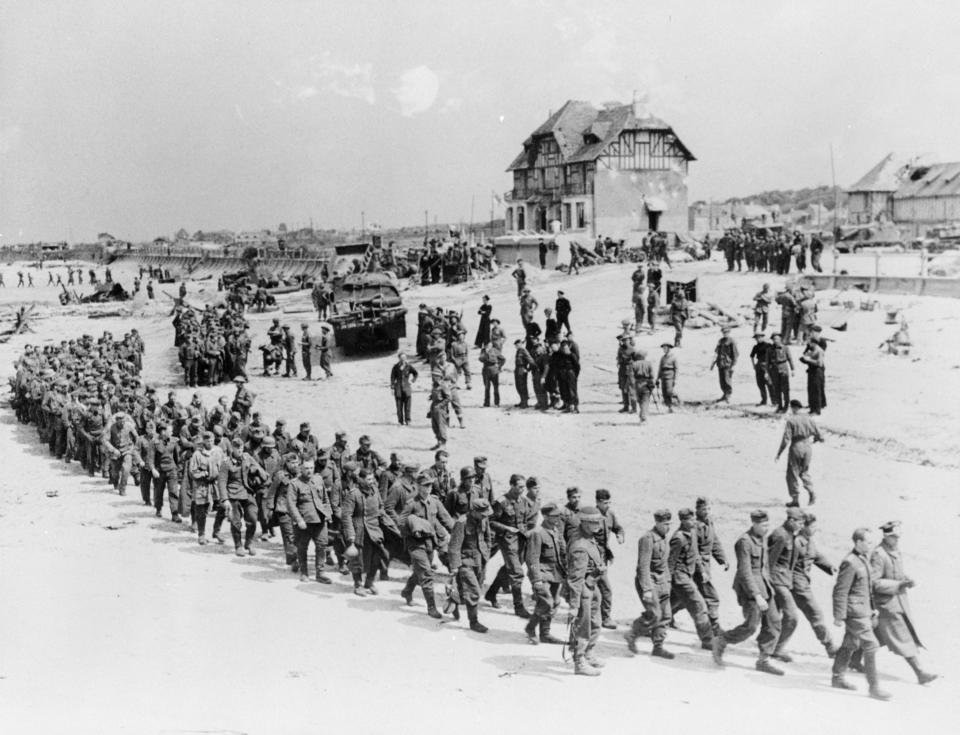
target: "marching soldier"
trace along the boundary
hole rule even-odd
[[[611,535],[615,536],[619,544],[623,544],[625,539],[624,531],[611,507],[611,494],[609,490],[602,488],[595,491],[596,506],[602,517],[601,527],[595,538],[606,565],[610,565],[614,559],[614,555],[610,547]],[[606,570],[597,580],[597,587],[601,596],[601,627],[609,629],[617,629],[612,617],[612,588]]]
[[[696,573],[701,564],[698,537],[698,522],[692,509],[685,508],[678,511],[680,526],[670,539],[668,564],[671,581],[671,609],[686,609],[692,618],[703,649],[712,650],[713,627],[708,614],[708,608],[695,579]]]
[[[720,630],[718,613],[719,605],[719,596],[712,582],[711,557],[723,566],[724,571],[729,571],[729,564],[726,559],[721,542],[717,536],[710,514],[710,504],[708,498],[700,497],[696,499],[697,533],[698,549],[700,562],[694,576],[694,580],[707,606],[707,611],[712,629],[715,634]]]
[[[871,574],[875,602],[879,612],[879,617],[876,632],[879,642],[893,653],[904,657],[913,670],[920,685],[926,684],[938,678],[937,674],[925,672],[920,666],[917,656],[917,648],[921,645],[912,622],[907,590],[915,586],[914,580],[905,574],[901,553],[899,549],[900,521],[892,521],[881,526],[883,537],[881,542],[873,551],[870,558]]]
[[[362,597],[378,593],[374,583],[375,577],[387,559],[384,534],[385,529],[399,536],[400,531],[386,513],[378,489],[368,476],[366,470],[360,470],[355,480],[356,464],[348,461],[344,465],[344,493],[341,514],[346,547],[344,554],[349,560],[354,583],[354,594]]]
[[[796,628],[799,617],[792,591],[796,568],[799,562],[799,551],[796,541],[803,519],[803,512],[798,508],[792,507],[787,509],[785,522],[772,532],[767,541],[769,554],[770,574],[776,604],[781,613],[781,629],[775,649],[771,657],[786,663],[792,663],[792,657],[785,649]]]
[[[431,494],[433,478],[423,475],[417,481],[417,494],[408,501],[401,514],[400,523],[406,549],[410,559],[412,572],[400,594],[408,605],[412,605],[413,592],[417,585],[421,587],[430,617],[438,619],[443,617],[436,606],[433,583],[432,557],[442,534],[441,528],[449,532],[453,527],[453,520],[438,499]]]
[[[811,586],[810,573],[814,565],[831,576],[838,570],[815,546],[814,537],[817,530],[816,516],[806,512],[803,517],[803,526],[795,538],[798,562],[794,570],[792,592],[793,599],[797,607],[809,621],[818,640],[824,647],[828,657],[834,658],[837,650],[832,641],[825,617],[814,597]],[[781,633],[781,642],[785,643]]]
[[[298,476],[289,482],[287,488],[287,505],[296,527],[295,539],[301,583],[309,580],[307,573],[308,568],[307,553],[310,542],[313,541],[315,556],[315,578],[317,582],[331,585],[332,581],[324,572],[324,566],[328,541],[328,526],[332,511],[326,489],[322,479],[314,475],[313,462],[300,464]]]
[[[570,639],[576,675],[599,676],[604,665],[593,653],[600,632],[600,600],[596,590],[596,579],[605,571],[605,564],[594,538],[601,525],[602,517],[597,509],[589,506],[579,509],[579,522],[567,545],[567,584],[572,621]]]
[[[551,635],[551,625],[554,613],[559,604],[558,596],[561,585],[565,580],[566,547],[561,534],[564,510],[552,501],[541,506],[542,524],[531,531],[527,539],[525,557],[530,581],[533,588],[534,611],[524,629],[529,643],[563,644],[563,640]],[[539,639],[536,635],[539,627]]]
[[[773,653],[780,634],[780,617],[770,580],[768,556],[765,539],[769,524],[768,514],[761,509],[751,513],[751,528],[738,539],[735,545],[737,569],[733,586],[742,609],[744,620],[740,625],[727,631],[718,631],[713,638],[713,658],[718,665],[723,665],[722,657],[726,646],[747,640],[760,628],[758,639],[759,657],[755,666],[758,671],[782,677],[784,672],[769,663],[769,657]]]
[[[646,422],[650,399],[655,386],[654,374],[652,364],[646,358],[647,352],[639,348],[634,348],[632,361],[630,367],[629,378],[633,386],[633,393],[636,397],[636,402],[639,418],[641,424]]]
[[[470,630],[482,634],[488,632],[488,628],[478,621],[478,606],[483,583],[485,568],[490,556],[490,533],[488,519],[492,512],[489,504],[485,499],[475,498],[469,502],[464,515],[458,517],[450,536],[448,555],[449,570],[455,577],[459,601],[466,605]],[[454,617],[458,619],[459,615],[454,607]]]
[[[497,598],[501,584],[508,582],[512,593],[515,615],[527,620],[531,615],[524,605],[521,587],[523,576],[521,556],[521,526],[523,521],[525,501],[521,497],[525,478],[518,474],[513,474],[510,479],[510,485],[506,493],[493,504],[493,516],[489,524],[495,535],[496,546],[503,558],[503,568],[486,593],[485,598],[494,608],[500,607]]]
[[[888,700],[891,695],[880,689],[876,665],[876,654],[879,644],[874,629],[877,613],[874,601],[873,580],[868,556],[870,548],[869,529],[861,527],[855,530],[852,536],[854,547],[841,564],[833,592],[833,607],[834,625],[845,628],[844,638],[834,660],[832,682],[832,687],[847,690],[855,690],[854,686],[846,681],[844,676],[852,655],[858,648],[862,651],[863,664],[868,681],[870,697],[881,700]]]
[[[673,659],[674,655],[662,647],[666,637],[666,628],[671,619],[670,597],[671,593],[671,581],[668,560],[669,555],[667,537],[672,516],[670,510],[660,510],[654,513],[655,526],[640,538],[638,546],[638,561],[635,579],[635,585],[644,608],[644,613],[634,621],[625,636],[629,650],[634,654],[638,653],[636,638],[649,635],[653,643],[652,655],[667,659]]]

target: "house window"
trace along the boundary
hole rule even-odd
[[[513,207],[507,207],[505,214],[505,225],[507,232],[513,229]]]
[[[524,207],[518,207],[517,212],[517,230],[525,230],[525,211]]]
[[[577,229],[582,229],[586,227],[585,214],[585,207],[583,202],[576,202],[576,225]]]
[[[571,230],[572,209],[571,204],[563,204],[563,223],[564,229]]]

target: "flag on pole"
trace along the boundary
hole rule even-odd
[[[503,201],[501,197],[494,191],[492,191],[492,195],[498,205],[502,205]]]

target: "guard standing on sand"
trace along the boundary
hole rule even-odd
[[[659,365],[657,378],[660,384],[663,400],[668,409],[672,414],[674,403],[680,403],[675,391],[675,385],[678,374],[678,365],[676,357],[672,350],[673,346],[669,343],[665,342],[661,344],[663,351],[663,355],[660,361]]]
[[[313,339],[309,333],[309,328],[307,323],[301,323],[301,331],[302,329],[300,344],[302,361],[305,374],[303,380],[310,381],[312,378],[312,359]]]
[[[689,318],[689,305],[682,290],[678,290],[675,295],[670,307],[670,313],[671,323],[675,330],[674,347],[681,347],[683,331],[686,320]]]
[[[757,405],[762,406],[767,404],[769,390],[771,404],[776,402],[773,385],[769,372],[769,354],[771,346],[764,333],[759,331],[754,334],[755,342],[749,356],[755,372],[756,383],[760,392],[761,400]]]
[[[598,639],[601,626],[600,595],[596,588],[596,580],[605,570],[606,566],[594,537],[599,530],[603,518],[596,508],[587,506],[578,510],[578,526],[572,531],[567,548],[567,584],[571,614],[573,618],[570,633],[570,644],[573,655],[575,674],[587,676],[599,676],[604,665],[594,654],[594,648]]]
[[[447,441],[449,426],[449,409],[451,397],[449,388],[445,381],[436,381],[431,389],[430,402],[430,408],[428,416],[431,420],[431,426],[437,442],[431,449],[436,450],[445,448]]]
[[[801,416],[798,412],[802,405],[798,400],[791,400],[790,405],[792,413],[787,418],[781,443],[775,459],[776,462],[789,445],[788,462],[786,476],[787,487],[791,500],[787,503],[787,507],[799,507],[799,489],[801,482],[809,495],[809,505],[814,505],[816,497],[813,488],[813,482],[809,474],[812,457],[812,443],[823,441],[822,435],[813,419],[808,416]]]
[[[418,378],[418,371],[409,363],[405,352],[399,352],[398,357],[398,362],[392,367],[390,376],[391,388],[394,394],[398,423],[402,425],[409,425],[411,420],[412,384]]]
[[[711,369],[716,365],[718,372],[718,376],[722,394],[720,402],[729,402],[729,398],[732,393],[732,380],[733,370],[738,358],[738,352],[737,345],[730,336],[730,327],[725,326],[721,328],[722,336],[715,349],[715,357],[711,365]]]
[[[758,671],[781,676],[784,672],[770,664],[768,659],[774,650],[780,634],[781,617],[776,604],[770,579],[767,548],[764,540],[769,524],[768,514],[761,509],[751,513],[751,528],[738,539],[735,545],[737,569],[733,587],[743,612],[744,620],[740,625],[727,631],[718,631],[713,640],[713,658],[718,665],[723,665],[722,657],[726,646],[748,640],[760,628],[758,639],[759,657],[755,666]]]

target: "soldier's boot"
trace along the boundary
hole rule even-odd
[[[824,643],[825,651],[828,658],[834,659],[838,652],[838,650],[832,641],[828,640],[828,641]]]
[[[906,660],[913,670],[917,677],[919,684],[923,685],[931,682],[938,678],[937,674],[925,672],[921,669],[918,659],[915,657],[908,657]]]
[[[663,646],[662,642],[658,643],[655,643],[652,650],[651,655],[655,657],[659,657],[667,660],[671,660],[675,658],[675,654],[666,650]]]
[[[771,657],[777,660],[787,663],[792,663],[793,659],[791,655],[784,651],[778,649],[774,651]]]
[[[721,629],[714,637],[712,644],[712,654],[715,665],[724,666],[723,654],[727,644],[725,637]]]
[[[363,586],[362,581],[362,573],[358,572],[354,572],[352,575],[354,584],[354,594],[363,597],[367,596],[368,592]]]
[[[559,645],[563,645],[564,641],[556,637],[551,634],[551,620],[542,618],[540,620],[540,643]]]
[[[575,675],[588,676],[593,677],[600,676],[602,672],[598,669],[592,666],[582,657],[578,657],[574,659],[574,671]]]
[[[499,591],[499,586],[495,578],[488,589],[483,598],[494,608],[497,609],[502,608],[497,598],[497,595]]]
[[[427,604],[428,614],[431,618],[438,619],[442,619],[443,617],[442,613],[437,609],[433,590],[429,591],[425,590],[423,592],[425,600]]]
[[[401,590],[400,595],[404,600],[407,606],[413,606],[413,588],[408,584]]]
[[[516,587],[511,590],[512,594],[515,615],[524,619],[529,619],[531,615],[524,605],[522,594],[520,587]]]
[[[869,694],[871,698],[877,699],[883,701],[889,700],[892,696],[879,688],[878,677],[876,665],[876,651],[865,651],[863,654],[863,662],[866,675],[869,686]]]
[[[756,670],[773,675],[779,676],[783,676],[784,672],[771,664],[765,655],[762,655],[757,661],[755,665]]]
[[[850,655],[849,669],[861,673],[865,673],[865,671],[862,660],[862,649],[858,649]]]
[[[469,624],[470,629],[475,632],[483,634],[488,632],[488,627],[478,621],[478,607],[475,605],[467,605]]]
[[[253,542],[256,537],[256,525],[247,523],[244,533],[244,547],[248,556],[255,556],[256,554],[253,546]]]
[[[234,543],[236,555],[239,556],[245,556],[245,552],[242,545],[241,533],[239,529],[235,528],[231,525],[230,531],[232,539]]]
[[[532,614],[524,628],[524,631],[527,637],[527,641],[532,645],[538,645],[539,641],[537,637],[537,629],[539,621],[539,616],[535,614]]]
[[[629,650],[631,654],[638,654],[639,651],[636,645],[636,641],[637,637],[632,628],[624,633],[624,638],[627,644]]]

